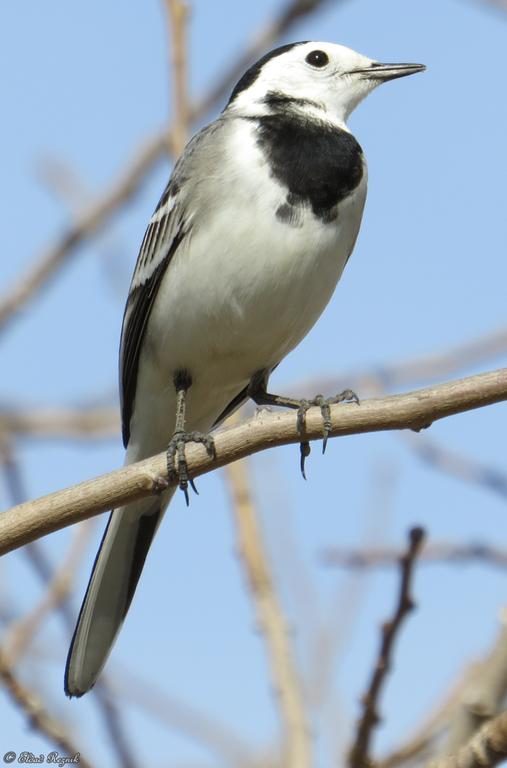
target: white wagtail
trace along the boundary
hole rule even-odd
[[[220,117],[195,135],[186,147],[153,214],[142,243],[125,309],[120,352],[121,409],[127,464],[163,451],[169,444],[168,462],[186,492],[185,442],[200,441],[213,454],[213,440],[207,433],[250,397],[257,403],[297,407],[300,423],[309,405],[321,406],[327,438],[328,403],[355,397],[349,390],[334,398],[303,401],[268,394],[268,375],[305,336],[326,307],[356,242],[366,196],[367,171],[362,149],[345,124],[357,104],[380,83],[424,70],[421,64],[382,64],[344,47],[330,43],[298,42],[277,48],[264,56],[241,77]],[[147,498],[112,512],[97,556],[72,641],[65,674],[66,694],[78,697],[90,689],[100,673],[129,608],[151,541],[174,491],[170,488],[157,497]]]

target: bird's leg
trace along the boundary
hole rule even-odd
[[[186,403],[187,394],[192,382],[191,376],[186,370],[175,372],[173,379],[177,397],[176,408],[175,430],[166,452],[168,474],[169,478],[177,476],[180,489],[184,492],[187,507],[189,503],[188,484],[197,493],[194,481],[189,476],[185,453],[185,445],[190,442],[198,442],[203,444],[211,458],[215,458],[215,447],[213,437],[208,434],[194,431],[190,432],[185,431]]]
[[[306,413],[311,407],[315,406],[320,408],[323,420],[323,453],[325,452],[329,435],[331,429],[330,406],[340,402],[354,402],[359,404],[359,399],[353,391],[348,389],[334,396],[325,398],[320,394],[311,399],[299,399],[271,394],[266,390],[269,371],[261,370],[252,376],[248,389],[248,395],[257,405],[269,405],[297,409],[297,429],[300,434],[304,434],[306,423]],[[305,471],[305,460],[310,454],[310,445],[308,441],[301,441],[300,446],[300,466],[302,475],[306,480]]]

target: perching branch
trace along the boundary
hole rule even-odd
[[[167,483],[167,469],[165,452],[156,456],[13,508],[0,516],[0,555],[49,533],[112,508],[159,492]],[[444,417],[507,400],[507,369],[501,369],[405,394],[364,401],[360,406],[353,404],[331,406],[331,433],[333,437],[383,430],[410,429],[419,430]],[[300,442],[296,416],[293,412],[262,412],[236,427],[219,431],[215,436],[216,458],[212,461],[202,445],[189,445],[187,452],[187,460],[190,474],[195,477],[256,452],[280,445]],[[305,440],[318,440],[322,435],[322,417],[318,408],[313,408],[307,413]],[[169,483],[177,484],[173,477]]]
[[[350,768],[367,768],[371,765],[370,748],[370,742],[374,729],[379,721],[378,702],[382,687],[391,668],[394,644],[402,623],[414,606],[411,594],[411,583],[415,561],[423,543],[425,534],[422,528],[413,528],[409,534],[409,543],[407,551],[400,560],[401,579],[398,599],[396,609],[392,618],[381,627],[381,642],[378,656],[367,691],[362,700],[363,711],[358,723],[356,738],[350,753],[348,761]]]

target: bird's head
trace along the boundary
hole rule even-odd
[[[425,66],[418,64],[382,64],[341,45],[322,42],[298,42],[282,46],[268,53],[247,70],[234,88],[227,106],[228,110],[254,116],[269,113],[273,108],[293,105],[326,113],[329,119],[343,124],[355,107],[378,85],[389,80],[409,75],[424,70]]]

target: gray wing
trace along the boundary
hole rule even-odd
[[[132,280],[123,319],[120,348],[120,395],[122,419],[122,430],[124,446],[128,445],[130,434],[130,423],[133,411],[137,384],[137,378],[140,354],[150,314],[162,280],[171,260],[188,231],[181,201],[180,188],[175,175],[169,182],[153,214],[143,239]]]
[[[174,169],[172,176],[157,206],[146,231],[136,265],[124,314],[120,348],[120,389],[123,441],[126,448],[130,437],[130,424],[135,402],[138,369],[141,350],[149,319],[160,286],[172,259],[182,242],[209,213],[199,193],[203,181],[209,184],[209,179],[218,177],[216,171],[223,159],[226,120],[222,117],[201,130],[192,138]],[[188,209],[193,206],[191,216]]]

